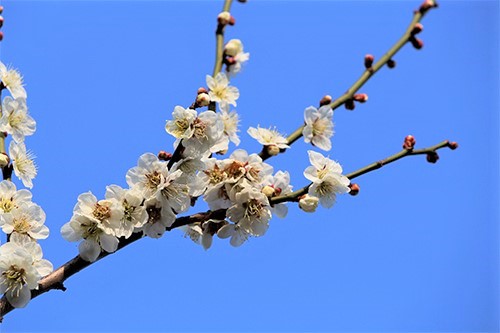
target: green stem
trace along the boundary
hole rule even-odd
[[[212,76],[214,77],[221,71],[224,49],[224,34],[225,26],[218,25],[216,32],[216,54],[214,68]],[[222,12],[226,11],[229,12],[231,7],[232,1],[233,0],[225,0]]]

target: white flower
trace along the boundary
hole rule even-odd
[[[251,235],[238,225],[236,224],[226,224],[218,230],[217,234],[219,238],[225,239],[231,237],[230,242],[231,246],[237,247],[241,246]]]
[[[251,137],[255,139],[261,144],[265,146],[276,146],[280,149],[284,149],[289,148],[287,143],[287,139],[280,134],[276,129],[269,129],[257,127],[257,128],[250,127],[247,132]]]
[[[193,123],[193,135],[189,138],[184,140],[182,144],[185,148],[184,155],[191,156],[199,156],[208,155],[207,152],[211,151],[213,146],[217,143],[223,135],[224,125],[219,114],[212,111],[206,111],[200,113]]]
[[[20,97],[13,99],[9,96],[4,98],[2,105],[2,111],[0,121],[0,131],[6,132],[12,135],[13,139],[17,142],[21,142],[24,141],[24,137],[31,135],[36,131],[36,123],[31,116],[28,115],[28,112],[25,98]]]
[[[86,216],[74,214],[71,220],[62,226],[61,233],[64,239],[71,242],[75,242],[83,239],[79,246],[79,254],[82,259],[91,262],[96,261],[102,250],[103,250],[109,253],[116,251],[119,241],[115,236],[105,233],[102,227],[102,223],[95,219],[92,219]]]
[[[234,151],[226,161],[226,165],[225,170],[228,176],[227,182],[232,183],[238,182],[243,176],[255,185],[257,185],[268,176],[273,173],[273,166],[263,162],[261,157],[256,154],[249,154],[244,149],[239,149]]]
[[[262,191],[265,194],[269,197],[279,196],[288,194],[292,192],[292,186],[290,186],[290,176],[287,170],[284,172],[280,170],[273,176],[267,177],[263,183],[265,185]],[[273,214],[280,218],[285,218],[288,212],[288,208],[285,201],[284,203],[275,204],[271,206],[271,210]],[[267,195],[264,190],[266,187],[271,194],[271,196]],[[273,191],[269,191],[270,188]]]
[[[246,187],[235,195],[236,203],[228,209],[226,214],[229,219],[237,224],[247,232],[255,236],[259,236],[264,235],[268,228],[268,222],[271,218],[271,213],[268,199],[264,194],[252,187]]]
[[[8,180],[4,180],[0,182],[0,214],[3,215],[9,213],[13,210],[19,207],[20,203],[30,203],[32,199],[32,195],[30,191],[25,189],[17,190],[15,184]]]
[[[10,234],[12,239],[23,240],[21,239],[31,240],[46,239],[49,234],[49,229],[44,225],[46,216],[41,207],[33,203],[22,202],[17,206],[19,207],[13,210],[8,214],[3,215],[0,219],[0,225],[4,233]]]
[[[223,132],[218,142],[212,146],[211,152],[219,153],[225,153],[227,150],[229,145],[229,141],[233,142],[237,146],[241,143],[237,133],[239,132],[238,126],[239,122],[239,117],[235,110],[229,112],[229,104],[225,103],[219,104],[220,110],[219,115],[224,127]]]
[[[213,239],[213,235],[208,232],[208,230],[204,230],[198,222],[197,224],[193,224],[180,227],[185,233],[185,237],[189,237],[193,242],[202,246],[206,251],[211,247]]]
[[[165,128],[167,132],[175,137],[175,138],[180,139],[190,138],[194,132],[193,123],[197,116],[197,111],[190,109],[185,109],[180,106],[176,106],[173,111],[172,115],[174,119],[167,121]]]
[[[146,200],[146,205],[153,205],[157,202],[161,204],[163,213],[168,214],[164,216],[171,218],[170,225],[175,221],[175,215],[171,219],[172,215],[167,211],[172,208],[177,214],[186,211],[190,205],[189,189],[187,185],[178,181],[182,174],[182,170],[178,170],[171,172],[168,170],[167,163],[159,161],[156,155],[150,153],[146,153],[141,156],[138,161],[138,165],[127,172],[126,181],[131,188],[137,188]]]
[[[2,83],[9,91],[14,98],[18,98],[19,97],[23,98],[27,98],[26,92],[23,86],[23,80],[21,74],[17,70],[10,68],[9,70],[0,60],[0,79]]]
[[[315,212],[317,208],[319,203],[319,199],[316,197],[308,195],[310,194],[305,194],[299,201],[299,207],[304,211],[310,213]]]
[[[231,39],[225,46],[224,50],[225,54],[233,58],[234,62],[226,68],[230,75],[234,75],[240,72],[242,66],[245,62],[249,60],[250,54],[243,52],[243,45],[240,39]]]
[[[211,101],[215,102],[224,103],[228,103],[237,106],[236,101],[239,97],[239,90],[235,87],[229,86],[229,82],[227,77],[224,73],[220,72],[214,78],[209,75],[206,76],[206,82],[209,89],[210,89],[209,94]]]
[[[302,132],[306,143],[311,143],[315,146],[323,150],[327,151],[331,149],[331,143],[330,139],[334,133],[333,128],[333,123],[332,119],[333,115],[333,111],[327,104],[318,110],[311,106],[305,109],[304,116],[305,122],[305,126]]]
[[[152,205],[147,207],[146,210],[148,214],[148,219],[147,223],[140,228],[136,229],[136,231],[141,231],[147,236],[153,238],[160,238],[168,228],[172,225],[176,218],[175,214],[173,213],[171,208],[167,207],[161,207],[156,203]]]
[[[12,241],[5,244],[0,247],[0,293],[4,293],[7,299],[11,305],[17,308],[25,307],[31,299],[31,289],[38,289],[38,281],[44,276],[49,274],[53,269],[52,265],[49,261],[42,259],[42,254],[40,246],[34,242],[22,243]]]
[[[114,230],[115,236],[129,238],[133,232],[135,228],[141,228],[148,220],[148,215],[144,206],[142,206],[143,197],[139,192],[131,189],[126,190],[117,185],[111,185],[106,187],[106,191],[105,198],[109,200],[115,201],[121,204],[122,216],[117,227]]]
[[[336,194],[348,193],[350,190],[348,186],[350,183],[349,179],[343,175],[341,166],[337,163],[325,157],[321,154],[313,151],[308,151],[310,161],[312,166],[307,167],[304,172],[304,176],[313,182],[308,191],[308,194],[312,196],[318,197],[322,207],[329,208],[333,206],[336,198]]]
[[[33,160],[34,156],[31,152],[27,151],[24,143],[18,143],[11,141],[9,148],[9,154],[13,163],[14,172],[17,177],[21,179],[22,183],[28,188],[32,188],[33,186],[32,180],[36,177],[37,173],[37,169],[35,164]]]
[[[122,206],[119,201],[115,199],[107,200],[98,200],[90,191],[79,195],[77,203],[74,208],[74,214],[84,216],[98,224],[100,229],[101,229],[107,234],[114,236],[117,230],[119,230],[124,213]]]

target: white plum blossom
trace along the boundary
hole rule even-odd
[[[21,97],[14,99],[8,96],[3,99],[0,122],[0,131],[10,134],[16,142],[20,142],[24,141],[24,137],[31,135],[36,131],[36,123],[28,113],[26,103],[26,99]]]
[[[0,216],[3,216],[8,213],[18,208],[21,203],[31,203],[32,195],[30,191],[25,189],[17,190],[16,185],[8,180],[4,180],[0,182]]]
[[[311,106],[305,109],[304,115],[305,125],[302,132],[306,143],[311,143],[315,146],[323,150],[327,151],[331,149],[331,142],[330,138],[334,135],[332,118],[333,116],[333,110],[327,105],[320,107],[319,110]]]
[[[238,247],[242,245],[251,235],[240,226],[237,224],[226,224],[218,230],[217,234],[219,238],[225,239],[230,237],[230,244],[234,247]]]
[[[207,227],[202,228],[199,222],[195,224],[187,225],[181,227],[181,230],[185,232],[185,237],[189,237],[193,242],[202,246],[206,251],[211,247],[213,239],[213,235],[209,232]],[[204,225],[205,225],[211,222],[205,222]]]
[[[312,196],[318,197],[321,205],[326,208],[330,208],[335,204],[336,194],[348,193],[350,190],[349,186],[350,182],[348,178],[342,174],[342,168],[338,163],[333,161],[319,153],[312,151],[308,151],[310,161],[312,166],[307,167],[303,175],[312,182],[311,186],[309,187],[308,194]]]
[[[177,214],[185,211],[190,207],[189,187],[184,183],[179,182],[179,179],[182,175],[182,171],[178,170],[171,172],[168,169],[167,163],[159,161],[156,155],[150,153],[146,153],[141,156],[138,161],[138,165],[127,172],[126,179],[129,186],[138,190],[146,200],[145,204],[149,206],[158,203],[162,206],[162,214],[171,219],[166,226],[170,226],[175,221],[175,214],[170,214],[169,210],[174,210]]]
[[[255,139],[261,144],[265,146],[275,146],[280,149],[284,149],[289,148],[288,142],[286,138],[279,133],[276,129],[269,129],[257,127],[258,128],[250,127],[247,132],[251,137]]]
[[[236,106],[236,101],[239,97],[239,90],[235,87],[229,85],[229,81],[225,73],[219,72],[214,79],[211,75],[206,75],[206,82],[209,89],[209,95],[212,102],[227,103]]]
[[[268,223],[271,218],[271,213],[268,198],[264,194],[252,187],[246,187],[235,195],[235,204],[227,210],[226,214],[229,219],[237,224],[248,233],[255,236],[260,236],[264,235],[268,228]]]
[[[237,134],[238,131],[239,117],[235,110],[231,111],[229,105],[224,103],[219,105],[221,118],[224,126],[224,133],[229,139],[232,142],[237,146],[240,144],[240,140]]]
[[[40,246],[34,242],[22,243],[12,241],[5,244],[0,247],[0,293],[4,293],[8,301],[13,307],[20,308],[25,307],[31,299],[31,290],[38,288],[38,282],[42,277],[47,275],[53,270],[53,266],[48,260],[42,259],[42,252]]]
[[[224,52],[227,56],[231,57],[234,63],[228,65],[227,70],[230,75],[234,75],[240,72],[242,66],[245,62],[249,60],[250,54],[243,52],[243,43],[238,39],[232,39],[224,46]]]
[[[106,187],[105,199],[113,201],[121,204],[121,218],[113,230],[116,237],[122,237],[129,238],[135,229],[143,226],[148,220],[148,215],[143,204],[142,206],[143,197],[138,191],[130,189],[124,189],[117,185],[110,185]]]
[[[274,197],[288,194],[292,192],[292,187],[290,184],[290,176],[288,171],[284,172],[280,170],[273,176],[267,177],[263,184],[265,185],[262,190],[263,193],[270,198]],[[273,214],[280,218],[285,218],[288,212],[288,208],[285,202],[271,205],[271,210]],[[268,192],[272,195],[269,195],[265,192]]]
[[[174,221],[175,221],[176,217],[171,208],[167,207],[163,207],[157,202],[152,205],[148,206],[146,209],[148,215],[148,219],[146,223],[140,228],[136,229],[136,231],[141,231],[147,236],[153,238],[160,238],[168,228],[170,228]]]
[[[119,229],[124,212],[120,203],[116,200],[98,200],[90,191],[79,195],[77,203],[74,208],[74,214],[84,216],[97,223],[106,234],[115,235],[115,231]]]
[[[62,226],[61,231],[62,237],[68,241],[73,242],[79,241],[83,239],[79,246],[79,254],[82,259],[91,262],[96,261],[98,257],[103,250],[109,253],[116,251],[119,241],[114,235],[106,233],[99,220],[93,219],[82,215],[74,214],[71,220]]]
[[[306,194],[300,198],[299,201],[299,208],[306,212],[310,213],[315,212],[317,208],[319,203],[319,199],[316,197],[308,195],[310,194]]]
[[[194,131],[193,123],[197,116],[197,112],[192,109],[185,109],[180,106],[176,106],[172,114],[173,120],[167,121],[165,128],[167,132],[175,137],[175,138],[180,139],[190,138],[193,135]]]
[[[212,146],[218,143],[223,135],[224,129],[224,125],[219,114],[212,111],[206,111],[200,113],[194,121],[192,125],[194,130],[192,136],[182,142],[185,149],[184,155],[191,156],[201,156],[208,155],[206,153],[212,150]]]
[[[261,157],[256,154],[248,154],[248,152],[242,149],[238,149],[232,153],[226,163],[226,167],[225,169],[228,175],[227,182],[234,183],[238,181],[243,177],[247,179],[252,183],[256,185],[260,184],[265,177],[273,173],[273,166],[263,162]]]
[[[12,210],[9,214],[2,215],[0,219],[0,224],[2,231],[11,236],[11,239],[20,241],[24,240],[28,241],[32,240],[35,241],[39,239],[46,239],[49,234],[49,230],[45,223],[46,216],[41,207],[31,202],[23,202],[19,204],[17,208]]]
[[[11,68],[7,68],[0,60],[0,76],[1,84],[8,89],[12,96],[15,98],[21,97],[26,99],[27,97],[26,91],[23,86],[23,79],[21,75],[17,70]]]
[[[33,160],[34,156],[31,152],[26,150],[26,147],[24,143],[16,143],[15,141],[11,141],[9,148],[9,153],[10,157],[13,162],[13,166],[14,172],[17,177],[21,179],[22,183],[28,188],[32,188],[33,186],[32,180],[36,177],[37,173],[37,168]]]

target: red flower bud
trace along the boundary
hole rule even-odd
[[[423,46],[423,42],[422,40],[417,38],[413,36],[411,36],[409,40],[414,48],[418,50],[422,48]]]
[[[428,162],[431,163],[435,163],[437,162],[439,158],[438,154],[434,151],[427,153],[427,155],[426,157]]]
[[[363,93],[359,94],[355,94],[353,97],[354,100],[361,103],[365,103],[368,99],[368,95]]]
[[[355,108],[355,104],[353,99],[350,99],[346,101],[344,105],[347,110],[354,110]]]
[[[162,150],[158,154],[158,159],[164,161],[168,161],[172,158],[172,154]]]
[[[207,89],[203,87],[199,87],[201,88],[198,88],[197,93],[198,95],[204,93],[208,93]]]
[[[415,138],[411,135],[407,135],[405,138],[403,145],[403,149],[410,150],[412,150],[414,147],[416,142]]]
[[[393,68],[397,67],[396,66],[396,62],[392,59],[389,59],[387,62],[387,66],[392,69]]]
[[[350,189],[350,190],[349,194],[353,196],[355,196],[359,193],[360,189],[359,185],[355,183],[353,183],[349,185]]]
[[[232,15],[229,20],[228,24],[231,26],[235,25],[235,19]]]
[[[332,97],[330,95],[326,95],[320,100],[319,105],[320,103],[320,107],[326,105],[330,104],[332,101]]]
[[[419,33],[423,30],[423,25],[420,23],[416,23],[411,32],[412,35],[415,35]]]
[[[370,54],[366,54],[364,60],[364,65],[367,69],[371,68],[374,61],[374,56]]]
[[[457,142],[449,142],[448,145],[449,148],[453,150],[457,149],[459,145],[458,144]]]

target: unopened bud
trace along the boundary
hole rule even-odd
[[[273,144],[274,145],[270,145],[266,146],[267,152],[269,156],[275,156],[279,154],[280,152],[280,150],[278,146]]]
[[[392,69],[393,68],[397,67],[396,66],[396,62],[392,59],[389,59],[387,62],[387,66]]]
[[[261,191],[263,194],[270,198],[271,197],[275,194],[275,189],[271,186],[267,185],[263,187]]]
[[[222,25],[226,25],[229,24],[231,18],[231,14],[227,11],[225,11],[220,13],[219,14],[217,18],[218,22],[218,23]]]
[[[235,57],[229,56],[224,59],[224,63],[228,66],[230,66],[236,64],[237,61],[236,61]]]
[[[232,40],[228,41],[224,48],[224,53],[228,56],[234,57],[235,56],[243,51],[243,45],[240,39],[230,39]]]
[[[412,35],[415,35],[421,32],[422,32],[423,28],[423,25],[420,23],[416,23],[411,32]]]
[[[404,140],[403,147],[403,149],[410,150],[412,150],[414,147],[416,143],[416,142],[415,138],[411,135],[407,135]]]
[[[2,41],[4,36],[3,32],[0,31],[0,41]]]
[[[364,67],[368,69],[372,67],[374,60],[374,56],[370,54],[366,54],[364,60]]]
[[[8,155],[4,153],[0,153],[0,168],[3,168],[7,166],[10,162],[9,156]]]
[[[439,155],[434,151],[427,153],[427,155],[426,157],[428,162],[431,163],[436,163],[438,161],[439,157]]]
[[[458,144],[457,142],[449,142],[448,145],[449,148],[453,150],[457,149],[459,145]]]
[[[421,5],[419,9],[420,13],[424,14],[425,13],[430,9],[438,6],[436,2],[432,0],[425,0]]]
[[[411,36],[411,38],[409,40],[414,48],[418,50],[422,48],[423,46],[423,41],[420,39],[413,36]]]
[[[319,201],[320,200],[316,197],[311,196],[307,194],[299,198],[299,208],[306,212],[310,213],[315,212],[318,206]]]
[[[2,6],[0,6],[0,14],[2,14],[4,9],[4,7]]]
[[[4,22],[4,19],[1,15],[0,17],[0,29],[2,27]]]
[[[332,101],[332,97],[330,95],[326,95],[320,100],[319,105],[320,103],[320,107],[325,105],[329,105]]]
[[[355,104],[353,99],[350,99],[346,101],[344,105],[347,110],[354,110],[355,108]]]
[[[359,193],[360,189],[359,185],[355,183],[353,183],[349,185],[350,190],[349,194],[353,196],[355,196]]]
[[[368,95],[363,93],[359,94],[355,94],[353,97],[354,100],[361,103],[365,103],[368,99]]]
[[[200,87],[199,89],[198,87],[197,94],[208,93],[207,89],[203,87]]]
[[[158,159],[164,161],[168,161],[172,158],[172,154],[162,150],[158,154]]]
[[[235,19],[232,15],[229,20],[229,23],[227,23],[231,26],[234,26],[235,24]]]
[[[196,104],[201,107],[204,106],[208,106],[210,102],[210,98],[208,94],[206,93],[200,93],[202,94],[198,94],[196,100]]]

